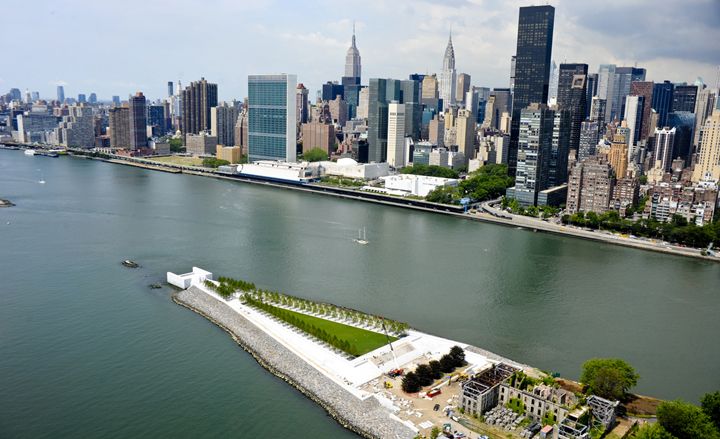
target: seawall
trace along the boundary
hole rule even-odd
[[[413,438],[416,434],[411,428],[390,416],[390,412],[373,397],[361,400],[328,378],[257,327],[224,303],[195,288],[195,286],[172,294],[173,301],[201,315],[224,330],[261,365],[270,372],[287,382],[326,410],[331,417],[344,427],[366,438]]]

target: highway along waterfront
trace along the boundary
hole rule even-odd
[[[170,288],[150,289],[149,284],[164,282],[166,272],[196,265],[212,268],[215,273],[253,280],[258,286],[402,320],[425,332],[475,345],[524,363],[577,379],[583,361],[592,357],[620,357],[633,364],[641,376],[636,392],[664,398],[682,398],[695,402],[703,393],[720,387],[720,352],[712,336],[720,332],[720,264],[357,201],[187,175],[165,173],[70,157],[49,160],[0,150],[0,196],[17,204],[0,212],[0,430],[9,437],[189,437],[230,435],[241,437],[353,437],[311,401],[264,370],[218,327],[172,303]],[[369,245],[358,245],[353,240],[364,226]],[[119,264],[129,258],[142,266],[131,270]]]

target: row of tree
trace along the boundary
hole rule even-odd
[[[217,285],[213,282],[209,280],[205,280],[204,285],[216,293],[223,298],[226,299],[230,298],[237,290],[231,286],[227,284],[221,283]]]
[[[334,334],[329,333],[325,330],[314,325],[299,317],[294,313],[285,309],[276,307],[256,298],[251,295],[245,295],[245,302],[248,305],[264,311],[285,322],[309,334],[326,343],[351,355],[356,356],[361,354],[358,349],[357,346],[344,339],[340,339]]]
[[[222,276],[218,278],[219,285],[209,280],[205,280],[204,285],[212,290],[222,297],[226,299],[230,298],[235,293],[239,290],[245,292],[253,291],[256,288],[254,283]]]
[[[560,208],[547,205],[537,206],[523,206],[515,199],[509,199],[503,196],[501,204],[503,208],[508,208],[515,214],[533,217],[549,218],[556,215],[560,212]]]
[[[700,407],[680,400],[662,402],[657,408],[657,423],[647,424],[639,429],[633,436],[638,439],[720,439],[720,390],[706,395],[702,398]]]
[[[637,221],[621,218],[618,212],[612,210],[601,214],[593,212],[579,212],[572,215],[563,215],[561,219],[562,223],[593,229],[602,229],[640,236],[663,240],[699,248],[708,246],[711,242],[720,242],[720,221],[716,220],[703,226],[698,226],[694,224],[688,224],[686,218],[676,214],[667,222],[660,222],[654,218],[642,219]]]
[[[252,294],[256,300],[298,310],[304,313],[344,320],[352,324],[370,327],[379,332],[386,330],[390,333],[400,336],[404,335],[409,328],[409,324],[371,315],[347,308],[325,303],[321,303],[273,291],[258,289],[254,283],[229,277],[220,276],[218,279],[219,285],[207,280],[204,284],[226,300],[238,291],[244,292],[246,297]]]
[[[476,201],[485,201],[491,199],[497,198],[505,194],[506,189],[513,185],[513,178],[508,175],[508,170],[506,165],[488,164],[471,173],[455,187],[447,186],[442,186],[429,193],[426,199],[428,201],[447,204],[459,204],[460,200],[466,197]]]
[[[426,364],[418,365],[415,370],[405,374],[402,380],[402,388],[405,393],[416,393],[423,387],[430,385],[436,380],[442,377],[444,373],[449,373],[454,371],[456,367],[460,367],[466,364],[464,350],[458,346],[453,346],[448,354],[443,355],[440,360],[433,360]]]
[[[246,292],[252,291],[256,289],[256,287],[254,283],[242,280],[235,279],[228,277],[220,276],[217,281],[222,284],[226,284],[233,288]]]
[[[383,331],[383,325],[387,331],[396,335],[404,335],[409,328],[407,323],[395,321],[378,316],[371,315],[347,308],[337,306],[332,304],[316,302],[309,300],[277,292],[265,290],[256,290],[252,293],[260,300],[285,307],[296,309],[302,312],[316,315],[328,318],[333,318],[346,321],[352,324],[371,327],[376,331]]]

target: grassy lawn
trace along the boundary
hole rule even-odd
[[[387,340],[386,335],[351,326],[324,319],[292,311],[284,310],[288,313],[310,325],[317,327],[336,337],[341,340],[345,340],[356,347],[358,356],[374,350],[386,344]],[[398,338],[390,336],[390,340],[394,342]]]
[[[163,157],[160,157],[148,159],[150,160],[158,162],[186,166],[202,166],[202,159],[198,157],[172,156],[167,156]]]

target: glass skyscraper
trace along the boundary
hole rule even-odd
[[[667,80],[662,83],[658,83],[654,84],[652,98],[652,107],[658,114],[658,127],[661,128],[667,126],[667,116],[672,110],[674,88],[674,84]]]
[[[513,96],[510,145],[508,155],[510,172],[514,175],[517,164],[518,154],[518,146],[521,112],[532,103],[543,104],[547,102],[548,95],[553,33],[554,29],[554,7],[547,5],[541,6],[520,7],[519,21],[514,74],[514,92]]]
[[[248,80],[248,110],[249,114],[248,143],[248,155],[250,161],[261,160],[279,160],[291,162],[296,162],[297,135],[295,95],[297,82],[296,76],[288,74],[276,75],[249,75]]]
[[[559,71],[557,105],[560,110],[566,110],[570,112],[570,132],[568,149],[577,150],[579,145],[581,123],[585,120],[586,116],[587,80],[588,64],[560,64]]]

